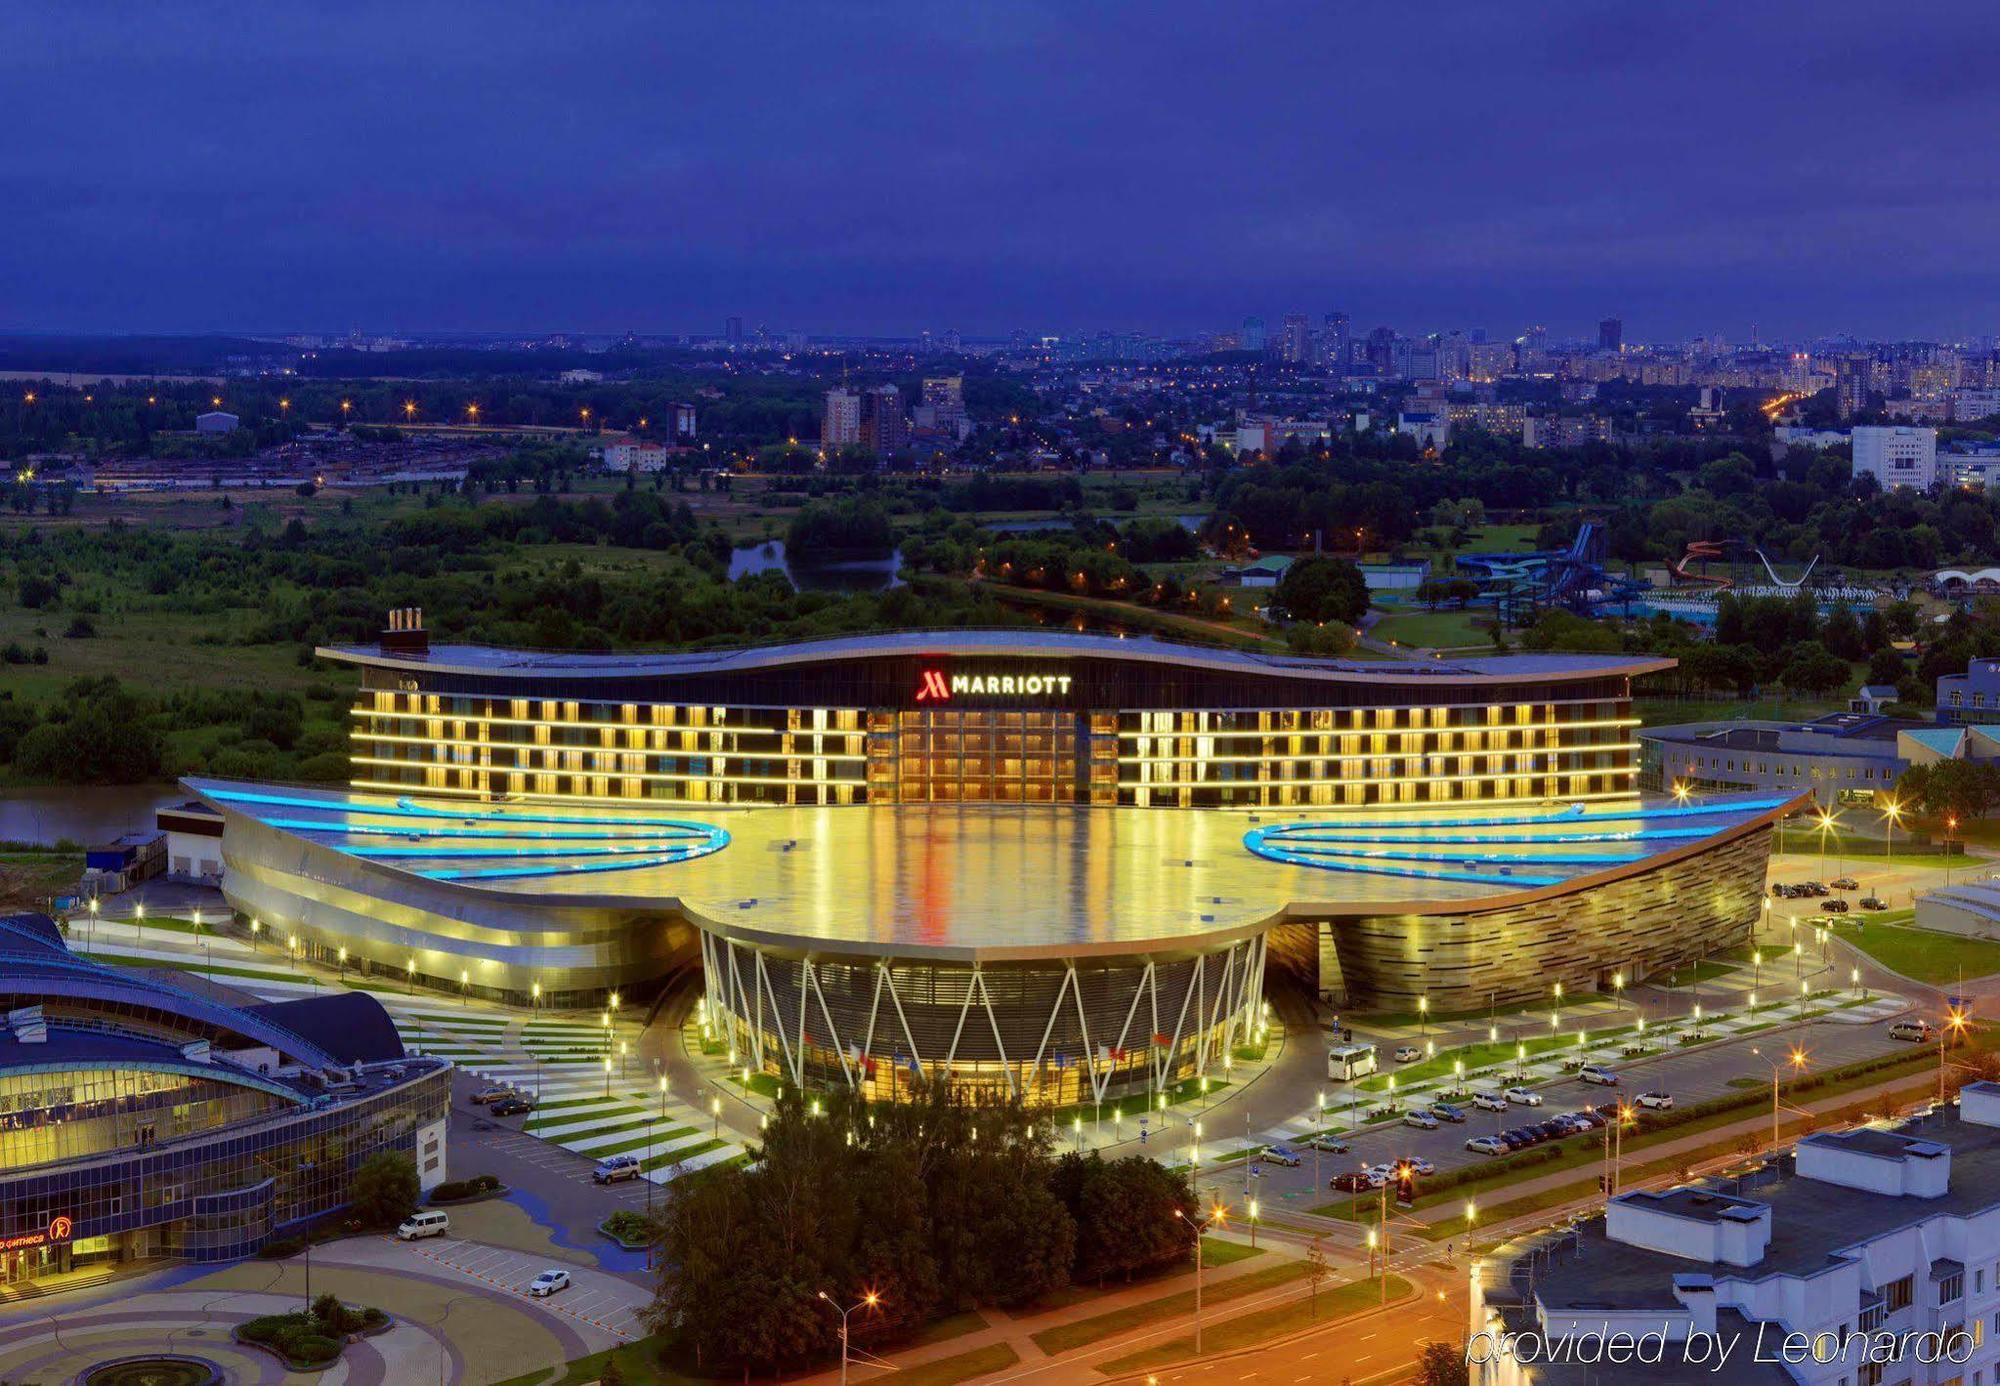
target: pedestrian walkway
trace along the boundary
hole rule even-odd
[[[450,1059],[465,1071],[535,1101],[535,1110],[523,1121],[523,1131],[593,1159],[637,1153],[647,1179],[663,1184],[685,1173],[744,1156],[743,1145],[725,1138],[718,1120],[662,1086],[638,1055],[643,1016],[637,1014],[524,1012],[471,998],[453,999],[378,978],[364,978],[290,962],[284,953],[224,934],[191,932],[179,921],[157,920],[147,923],[105,920],[73,924],[69,943],[75,951],[119,965],[178,969],[271,1002],[344,987],[370,991],[384,1004],[410,1052]]]

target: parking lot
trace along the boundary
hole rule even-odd
[[[1299,1142],[1290,1147],[1302,1158],[1298,1168],[1287,1168],[1265,1160],[1252,1169],[1241,1162],[1203,1173],[1202,1181],[1233,1203],[1241,1200],[1245,1186],[1269,1210],[1305,1211],[1334,1197],[1327,1181],[1340,1172],[1421,1155],[1442,1171],[1483,1162],[1490,1157],[1465,1150],[1465,1140],[1616,1100],[1634,1101],[1645,1090],[1664,1090],[1683,1106],[1741,1092],[1754,1085],[1768,1092],[1772,1060],[1782,1061],[1796,1043],[1809,1054],[1809,1073],[1912,1047],[1889,1038],[1887,1022],[1859,1025],[1819,1021],[1807,1025],[1764,1032],[1683,1054],[1667,1054],[1618,1070],[1622,1082],[1616,1087],[1591,1086],[1571,1077],[1535,1086],[1543,1105],[1493,1112],[1458,1103],[1468,1119],[1462,1124],[1442,1123],[1431,1131],[1398,1124],[1361,1131],[1349,1139],[1350,1154],[1315,1153]],[[1562,1140],[1602,1140],[1595,1131]]]
[[[647,1291],[621,1276],[570,1264],[559,1264],[516,1250],[479,1244],[444,1236],[404,1243],[388,1237],[390,1244],[413,1258],[450,1270],[520,1298],[539,1309],[613,1333],[628,1341],[645,1335],[637,1314],[650,1298]],[[528,1296],[528,1285],[539,1273],[551,1269],[566,1270],[574,1284],[549,1296],[540,1298]]]

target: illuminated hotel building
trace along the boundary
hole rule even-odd
[[[430,645],[417,612],[396,612],[377,645],[319,651],[361,669],[346,790],[188,781],[223,820],[224,889],[238,909],[277,922],[307,950],[446,991],[577,1006],[699,965],[715,1020],[750,1061],[778,1075],[889,1090],[922,1074],[1063,1100],[1150,1088],[1211,1067],[1259,1023],[1267,978],[1283,976],[1345,1005],[1461,1009],[1634,978],[1745,940],[1758,910],[1771,821],[1794,807],[1785,795],[1664,804],[1640,799],[1630,681],[1669,661],[1568,655],[1400,663],[1308,659],[1033,630],[899,633],[677,654],[566,655]]]

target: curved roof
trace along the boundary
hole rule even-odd
[[[1488,909],[1610,881],[1703,851],[1794,810],[1802,800],[1782,795],[1716,796],[1687,807],[1630,798],[1582,806],[1258,811],[1027,805],[880,805],[712,810],[728,827],[728,850],[665,865],[633,860],[628,867],[471,880],[428,869],[423,859],[389,861],[352,855],[344,846],[355,834],[407,831],[410,800],[343,790],[294,788],[275,793],[191,779],[186,784],[229,816],[242,815],[297,840],[316,879],[452,919],[499,918],[506,908],[606,910],[635,920],[679,916],[715,934],[818,954],[1000,961],[1072,956],[1126,956],[1217,946],[1289,918],[1325,918]],[[602,811],[537,802],[530,834],[566,817],[588,823]],[[495,810],[468,802],[458,810],[488,824]],[[617,811],[621,822],[646,813],[636,807]]]
[[[254,1012],[223,1005],[129,969],[107,966],[69,952],[52,920],[43,914],[0,917],[0,1009],[37,1003],[52,997],[88,1004],[127,1007],[187,1026],[191,1039],[225,1034],[268,1047],[309,1067],[337,1067],[340,1062],[331,1052],[288,1028]]]
[[[515,650],[473,645],[438,645],[425,652],[389,652],[373,646],[322,647],[315,653],[329,659],[388,669],[494,677],[539,678],[639,678],[739,672],[894,655],[1037,658],[1090,657],[1244,673],[1366,684],[1551,682],[1602,676],[1634,676],[1674,668],[1674,659],[1583,654],[1546,654],[1424,661],[1342,661],[1199,646],[1155,639],[1026,629],[895,631],[764,646],[665,653],[584,654]]]
[[[341,991],[247,1007],[245,1011],[301,1036],[339,1058],[345,1064],[391,1061],[405,1057],[405,1047],[387,1010],[377,999],[361,991]]]

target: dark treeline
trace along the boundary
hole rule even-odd
[[[645,1320],[663,1339],[663,1360],[709,1375],[787,1370],[837,1357],[839,1320],[820,1294],[844,1306],[876,1296],[849,1319],[854,1344],[877,1349],[909,1336],[930,1320],[979,1307],[1030,1305],[1074,1283],[1122,1280],[1181,1266],[1192,1259],[1188,1223],[1197,1203],[1187,1176],[1143,1157],[1053,1156],[1044,1128],[1021,1106],[969,1106],[940,1085],[919,1102],[870,1106],[844,1092],[833,1093],[815,1113],[795,1089],[781,1094],[756,1165],[720,1168],[677,1181],[656,1226],[656,1288]]]

